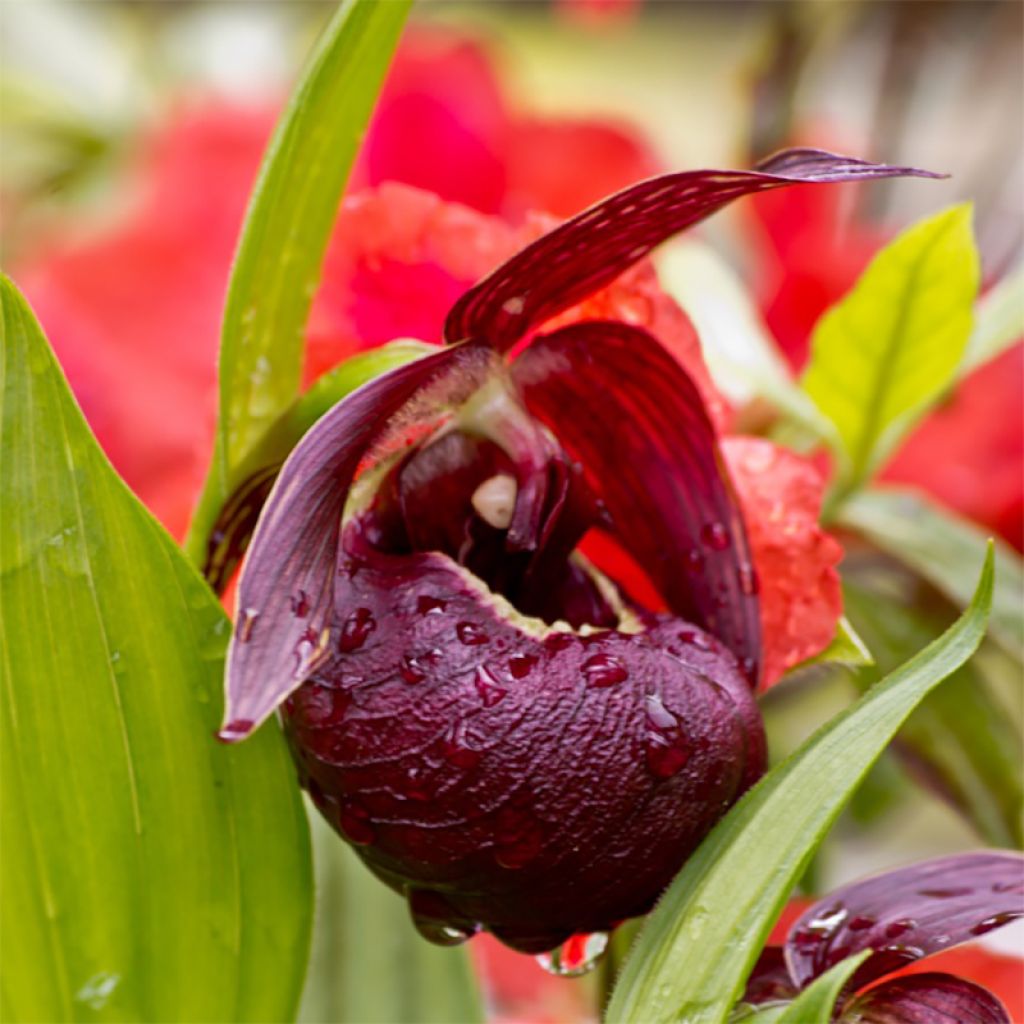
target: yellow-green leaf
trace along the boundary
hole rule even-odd
[[[3,482],[0,528],[0,635],[2,639],[2,930],[4,1019],[22,1021],[278,1021],[294,1015],[308,952],[312,897],[308,830],[288,753],[277,729],[266,729],[242,747],[224,747],[212,738],[220,717],[224,649],[230,625],[216,600],[171,540],[120,480],[95,442],[26,303],[6,278],[0,286],[3,337],[0,388],[0,472]]]
[[[802,384],[821,412],[836,425],[844,489],[857,487],[875,471],[904,433],[953,380],[971,333],[979,276],[979,261],[971,230],[971,206],[964,204],[943,211],[907,229],[875,257],[849,294],[824,314],[814,329],[811,360]]]

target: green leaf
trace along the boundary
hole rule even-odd
[[[870,649],[854,628],[845,615],[837,621],[835,636],[828,646],[816,655],[795,666],[791,671],[797,672],[812,666],[836,664],[854,667],[870,665],[874,663]]]
[[[972,823],[982,837],[993,845],[1018,847],[1024,842],[1021,813],[1024,808],[1024,791],[1019,770],[1024,756],[1019,733],[1012,716],[999,703],[973,661],[960,668],[922,702],[900,731],[897,750],[910,757],[910,766]],[[887,573],[873,562],[859,570],[855,562],[843,572],[846,610],[870,639],[879,667],[862,671],[857,678],[863,689],[933,639],[948,620],[948,608],[943,601],[938,609],[911,575],[895,568]]]
[[[941,507],[917,492],[887,486],[859,493],[838,508],[836,518],[838,523],[861,534],[879,548],[914,570],[959,607],[965,607],[971,598],[971,576],[991,540],[985,530]],[[998,539],[993,542],[995,550],[996,579],[990,625],[990,636],[1013,657],[1020,660],[1024,651],[1024,564],[1018,554],[1006,543]]]
[[[853,791],[917,704],[940,682],[967,661],[983,637],[991,600],[993,568],[991,554],[986,560],[972,605],[951,629],[812,736],[793,755],[769,773],[725,816],[686,864],[651,915],[621,975],[606,1017],[611,1022],[642,1022],[646,1024],[683,1020],[690,1024],[722,1024],[737,999],[785,899]]]
[[[960,375],[964,376],[985,363],[996,357],[1024,336],[1024,264],[1004,277],[978,301],[975,313],[975,325],[960,367]]]
[[[838,432],[842,482],[845,490],[855,489],[873,473],[908,429],[953,379],[969,337],[979,277],[979,261],[971,230],[971,206],[960,204],[907,229],[875,257],[849,294],[824,314],[814,329],[811,360],[802,384],[821,412],[833,422]]]
[[[3,657],[2,765],[4,1017],[13,1020],[267,1021],[288,1019],[295,1011],[305,967],[312,913],[309,832],[286,747],[276,729],[266,729],[243,747],[224,747],[212,738],[220,717],[223,655],[230,626],[220,606],[174,544],[118,478],[92,437],[30,310],[6,278],[0,286],[3,318],[0,447],[3,490],[0,542],[0,623]]]
[[[872,950],[865,950],[860,953],[850,957],[837,964],[820,976],[794,999],[777,1020],[779,1024],[824,1024],[832,1019],[833,1010],[843,988],[858,967],[872,954]]]
[[[237,471],[270,428],[295,399],[300,385],[304,329],[342,192],[411,1],[344,0],[316,48],[270,143],[250,202],[230,280],[221,337],[219,416],[212,463],[185,547],[196,563],[204,556],[207,537],[222,504],[242,479]]]
[[[299,1021],[317,1024],[327,1021],[337,1024],[473,1024],[485,1018],[466,947],[446,948],[428,943],[414,930],[405,900],[373,877],[355,853],[313,812],[318,904],[312,956]]]

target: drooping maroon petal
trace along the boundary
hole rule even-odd
[[[444,333],[449,344],[470,338],[504,351],[533,328],[607,284],[665,240],[746,194],[797,184],[837,182],[903,176],[941,177],[921,170],[876,164],[813,149],[790,149],[765,160],[753,171],[696,170],[660,176],[634,185],[583,211],[517,254],[460,298],[448,316]]]
[[[329,627],[340,641],[281,709],[303,781],[321,812],[383,881],[406,893],[420,929],[435,941],[453,941],[482,925],[523,952],[540,952],[558,945],[574,932],[606,930],[624,918],[646,912],[702,837],[764,768],[763,731],[755,702],[731,655],[704,633],[670,618],[653,616],[650,628],[637,634],[608,629],[576,634],[525,618],[441,552],[385,554],[371,546],[359,517],[344,528]]]
[[[983,851],[945,857],[921,862],[842,887],[809,909],[793,924],[784,946],[791,977],[801,987],[844,958],[867,948],[875,951],[850,980],[853,991],[916,960],[967,941],[1024,916],[1024,856],[1007,851]]]
[[[853,1000],[839,1018],[839,1024],[1012,1024],[1010,1016],[1003,1005],[993,994],[969,981],[942,973],[925,973],[888,980]]]
[[[307,677],[333,640],[327,633],[342,510],[362,456],[381,438],[392,416],[418,394],[437,386],[434,402],[422,405],[420,415],[433,414],[454,389],[474,386],[485,361],[468,349],[442,350],[376,378],[333,408],[308,432],[284,464],[259,521],[239,583],[236,627],[228,652],[225,719],[219,736],[228,742],[243,739],[272,712],[277,705]]]
[[[617,540],[640,563],[675,614],[712,632],[734,653],[751,681],[756,681],[760,648],[759,607],[744,526],[719,455],[715,434],[696,387],[678,363],[646,331],[620,323],[595,321],[573,325],[535,340],[511,366],[529,411],[548,424],[566,450],[583,464],[590,485],[606,505]]]

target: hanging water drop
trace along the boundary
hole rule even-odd
[[[560,977],[577,977],[587,974],[597,966],[605,954],[608,946],[609,936],[607,932],[595,932],[588,934],[580,934],[574,935],[559,947],[549,953],[543,954],[536,958],[541,967],[550,974]]]
[[[582,669],[587,685],[593,688],[604,688],[619,684],[628,679],[628,671],[621,661],[612,655],[602,653],[594,655],[583,662]]]

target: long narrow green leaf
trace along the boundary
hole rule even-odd
[[[208,534],[224,501],[240,481],[236,473],[252,449],[295,399],[300,382],[304,328],[321,270],[321,264],[347,177],[412,0],[344,0],[315,50],[271,141],[250,203],[230,280],[221,340],[219,417],[212,464],[185,546],[196,563],[203,558]]]
[[[3,996],[5,1019],[51,1021],[89,1020],[263,1021],[288,1019],[295,1011],[307,956],[312,909],[309,833],[286,747],[276,729],[266,729],[243,747],[223,747],[212,738],[220,717],[223,654],[230,625],[216,600],[171,540],[120,481],[92,437],[30,310],[6,278],[0,286],[2,308],[0,602],[2,649]]]
[[[652,1024],[682,1020],[690,1024],[723,1024],[734,1004],[786,897],[853,791],[917,704],[975,651],[983,636],[991,602],[994,563],[988,555],[972,605],[950,630],[811,737],[797,752],[773,770],[727,814],[678,875],[650,917],[622,973],[608,1011],[607,1021]]]
[[[824,1024],[832,1019],[832,1012],[843,988],[854,972],[871,954],[872,950],[866,950],[844,960],[819,977],[798,996],[778,1019],[779,1024]]]
[[[453,949],[431,945],[414,931],[405,900],[376,880],[346,844],[315,815],[313,828],[318,898],[317,915],[310,969],[299,1020],[313,1024],[471,1024],[484,1020],[480,997],[465,947]]]
[[[953,379],[969,338],[979,277],[978,254],[971,234],[971,206],[961,205],[937,214],[904,232],[876,256],[850,293],[820,319],[814,330],[811,359],[802,384],[821,412],[835,424],[841,441],[839,452],[844,486],[851,490],[867,479],[916,419]]]
[[[836,516],[837,522],[863,535],[881,549],[917,572],[959,607],[965,607],[971,599],[970,583],[973,567],[977,565],[990,542],[987,531],[939,506],[917,492],[898,488],[871,488],[854,496],[839,507]],[[1018,554],[1001,540],[995,540],[996,579],[990,625],[991,637],[1018,661],[1024,654],[1024,564]]]
[[[919,705],[899,733],[898,751],[910,759],[911,766],[974,825],[981,836],[993,845],[1019,847],[1024,841],[1022,826],[1024,792],[1019,768],[1024,758],[1019,730],[1010,714],[999,703],[973,661],[957,670]],[[950,617],[945,601],[939,600],[940,608],[932,608],[915,577],[901,569],[888,572],[873,564],[860,571],[855,560],[844,569],[845,606],[871,644],[877,659],[877,668],[867,668],[858,674],[858,683],[865,688],[934,638]]]

